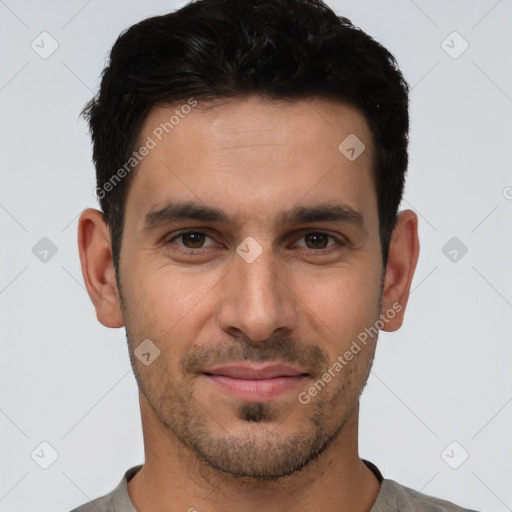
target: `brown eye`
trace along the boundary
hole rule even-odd
[[[169,239],[165,241],[165,249],[167,254],[178,259],[181,257],[188,259],[193,258],[199,259],[210,258],[213,254],[218,254],[218,250],[222,248],[211,235],[209,235],[202,231],[183,230],[176,232]]]
[[[331,238],[329,235],[322,233],[309,233],[304,236],[304,238],[306,241],[306,246],[311,249],[325,249],[328,245],[328,239]]]
[[[199,248],[203,245],[205,238],[205,234],[198,232],[186,232],[188,233],[183,233],[177,238],[181,238],[185,247],[190,248]]]

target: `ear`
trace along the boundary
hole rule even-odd
[[[104,220],[101,212],[92,208],[88,208],[81,213],[78,224],[78,244],[82,273],[87,290],[96,311],[96,316],[100,323],[107,327],[116,328],[124,325],[117,285],[115,278],[111,245],[110,231]]]
[[[399,329],[402,325],[411,285],[419,254],[418,223],[418,216],[412,210],[404,210],[399,214],[390,244],[388,260],[386,267],[384,282],[381,313],[386,319],[382,330],[391,332]],[[395,312],[392,318],[390,311]]]

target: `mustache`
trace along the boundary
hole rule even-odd
[[[299,343],[291,337],[274,336],[263,341],[255,343],[246,338],[233,338],[228,341],[219,342],[214,345],[200,346],[193,344],[181,361],[180,368],[183,374],[192,373],[201,373],[203,368],[209,365],[229,363],[240,361],[260,362],[275,361],[292,364],[304,369],[313,376],[319,376],[323,374],[325,368],[329,366],[329,359],[326,353],[318,345],[306,345]]]

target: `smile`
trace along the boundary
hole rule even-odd
[[[214,368],[204,372],[205,376],[215,385],[232,396],[245,401],[262,401],[274,399],[295,388],[303,382],[307,374],[291,366],[279,364],[256,365],[252,364],[238,364]]]

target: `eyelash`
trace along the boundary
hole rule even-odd
[[[320,235],[324,235],[336,242],[336,244],[322,249],[312,249],[305,247],[301,248],[311,254],[327,254],[336,249],[347,245],[345,242],[330,234],[323,231],[312,230],[302,233],[299,239],[305,238],[308,235],[315,234]],[[190,230],[185,230],[174,234],[171,238],[165,241],[165,245],[170,245],[177,239],[184,235],[192,233],[197,234],[204,235],[209,238],[213,239],[213,237],[202,231]],[[195,255],[201,254],[203,249],[207,249],[207,247],[202,247],[194,249],[188,248],[178,245],[180,247],[179,252],[186,255],[196,254]]]

